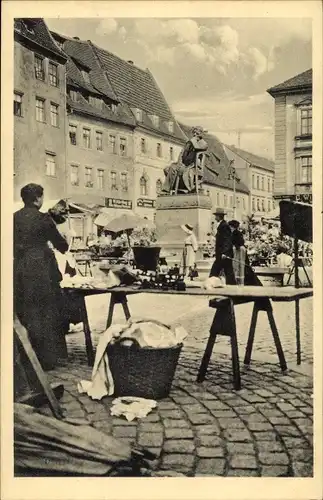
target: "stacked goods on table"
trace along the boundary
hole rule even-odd
[[[179,269],[176,265],[175,267],[164,271],[137,271],[137,283],[141,289],[150,289],[171,290],[184,291],[186,287],[184,280],[184,276],[180,274]]]

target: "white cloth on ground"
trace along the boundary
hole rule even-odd
[[[148,399],[128,396],[129,397],[123,397],[117,398],[112,401],[111,415],[116,416],[124,416],[128,421],[132,421],[136,418],[143,418],[147,416],[157,405],[156,401]]]

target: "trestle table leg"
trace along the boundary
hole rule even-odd
[[[279,333],[274,319],[272,307],[270,303],[267,309],[267,314],[270,325],[272,332],[278,356],[280,365],[282,371],[286,371],[287,370],[287,366],[284,354],[280,340]]]
[[[249,332],[247,344],[245,354],[244,363],[245,365],[249,365],[251,360],[251,356],[253,347],[254,340],[257,321],[258,315],[259,310],[256,302],[255,301],[253,308],[252,315]]]

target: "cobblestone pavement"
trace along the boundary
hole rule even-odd
[[[83,334],[69,334],[68,339],[70,355],[69,363],[50,373],[52,380],[64,382],[65,392],[62,402],[69,418],[86,418],[91,425],[123,440],[145,446],[155,452],[158,458],[151,464],[161,475],[163,470],[170,470],[190,476],[283,476],[311,477],[313,473],[312,377],[310,373],[290,369],[287,375],[282,375],[277,362],[268,364],[266,356],[274,353],[265,315],[261,316],[259,328],[256,333],[254,360],[249,368],[242,368],[242,391],[232,390],[231,361],[226,349],[226,342],[222,340],[215,347],[205,382],[196,384],[196,377],[213,313],[200,299],[177,297],[136,296],[129,299],[130,309],[138,316],[153,317],[171,322],[176,320],[188,330],[189,335],[179,361],[170,397],[158,402],[158,407],[142,421],[128,422],[110,415],[111,398],[107,397],[99,402],[77,393],[76,383],[81,379],[90,379],[91,370],[86,363]],[[274,304],[276,318],[287,360],[292,363],[295,357],[295,335],[292,304]],[[107,308],[107,298],[102,297],[88,300],[89,317],[94,333],[94,343],[98,338],[97,332],[103,329]],[[310,366],[312,350],[311,300],[305,299],[301,305],[304,357]],[[240,344],[245,344],[251,313],[249,305],[238,306],[237,321]],[[123,316],[119,310],[114,321],[119,321]]]

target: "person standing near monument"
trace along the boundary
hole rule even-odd
[[[196,259],[196,253],[198,249],[198,245],[196,237],[193,231],[193,227],[189,224],[181,225],[181,228],[187,235],[184,242],[184,246],[182,259],[184,272],[182,273],[187,277],[194,268]]]
[[[217,208],[214,214],[215,218],[218,223],[216,235],[215,250],[215,259],[210,272],[210,277],[219,277],[222,271],[225,276],[226,284],[231,285],[236,284],[232,265],[233,253],[232,233],[228,224],[224,219],[226,212],[221,208]]]

